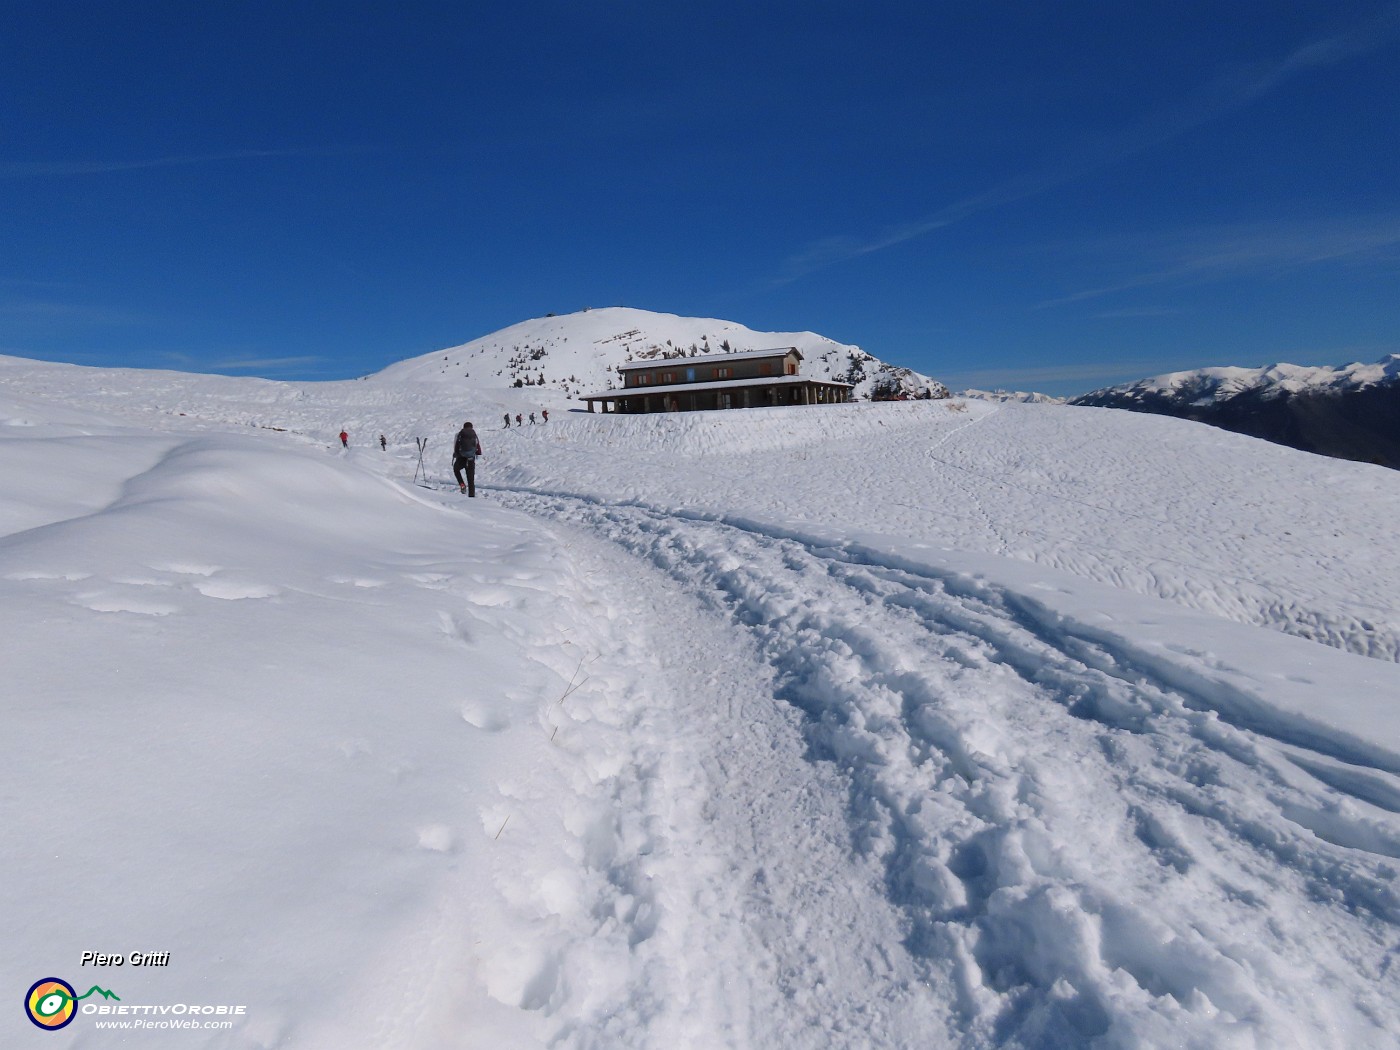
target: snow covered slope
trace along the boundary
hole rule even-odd
[[[113,989],[125,1005],[243,1004],[232,1026],[149,1038],[192,1047],[618,1047],[1387,1046],[1400,1034],[1400,616],[1400,567],[1391,556],[1400,474],[1321,458],[1174,419],[1062,406],[953,400],[628,417],[561,411],[546,425],[491,430],[502,413],[537,407],[536,391],[406,378],[309,385],[59,365],[0,358],[0,635],[4,640],[0,979],[20,992],[46,975]],[[17,1010],[0,1019],[0,1045],[106,1046],[149,1036],[96,1028],[169,1015],[82,1013],[60,1033],[39,1036]],[[450,436],[465,417],[482,427],[481,499],[465,500],[445,479]],[[82,950],[171,952],[166,968],[80,968]]]
[[[574,396],[622,385],[614,370],[617,365],[636,360],[682,356],[693,357],[795,346],[803,353],[802,375],[854,384],[856,397],[867,397],[876,387],[897,388],[912,395],[932,391],[933,396],[946,396],[944,385],[911,370],[881,362],[858,347],[844,345],[810,332],[790,333],[755,332],[735,322],[696,318],[618,307],[591,310],[525,321],[460,346],[394,364],[372,378],[394,384],[409,381],[436,381],[453,390],[527,386],[538,399],[546,393]]]
[[[1338,367],[1305,367],[1282,363],[1258,369],[1226,367],[1171,373],[1082,395],[1072,404],[1166,414],[1207,423],[1318,454],[1400,467],[1400,355],[1390,355],[1375,364],[1356,363]]]

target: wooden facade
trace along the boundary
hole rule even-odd
[[[850,385],[831,381],[805,378],[800,375],[801,353],[794,346],[769,350],[631,362],[617,367],[624,387],[582,397],[591,413],[597,401],[603,412],[638,413],[843,403],[849,400]]]

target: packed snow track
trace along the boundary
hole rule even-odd
[[[742,522],[572,497],[500,491],[501,501],[568,529],[608,539],[742,629],[760,658],[751,675],[771,683],[773,705],[799,711],[809,776],[841,782],[852,871],[866,863],[878,877],[848,886],[855,912],[892,909],[900,929],[885,966],[838,972],[795,957],[784,961],[793,969],[866,988],[822,988],[829,1002],[883,1002],[887,1008],[841,1036],[842,1045],[901,1046],[920,1024],[928,1046],[1259,1046],[1313,1048],[1386,1045],[1400,1029],[1400,976],[1394,967],[1400,911],[1395,875],[1400,851],[1400,762],[1391,752],[1310,730],[1246,695],[1230,695],[1186,657],[1167,667],[1045,612],[1026,597],[982,581]],[[756,771],[729,764],[709,789],[732,809],[762,805]],[[772,841],[801,856],[801,826],[767,814]],[[895,992],[895,974],[916,973],[915,988]],[[831,948],[807,942],[800,950],[820,958]],[[772,939],[768,951],[795,953],[790,932],[786,946]],[[804,915],[791,914],[787,929],[803,929]],[[743,654],[713,652],[717,666]]]

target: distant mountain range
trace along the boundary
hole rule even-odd
[[[1336,367],[1307,367],[1281,363],[1258,369],[1219,367],[1172,373],[1095,391],[1070,400],[1071,405],[1118,408],[1190,419],[1322,455],[1400,468],[1400,354],[1392,354],[1373,364],[1352,364]]]
[[[968,398],[1003,403],[1009,402],[1039,404],[1065,404],[1067,399],[1037,392],[1011,391],[1000,389],[990,391],[970,388],[959,392],[958,397]]]
[[[399,362],[376,374],[376,378],[395,381],[429,381],[475,388],[528,388],[569,398],[622,386],[616,367],[635,360],[721,356],[726,353],[796,346],[803,355],[802,375],[852,384],[854,397],[864,399],[883,392],[916,397],[948,397],[947,387],[928,376],[881,361],[856,346],[842,344],[811,332],[757,332],[735,322],[687,317],[614,306],[524,321],[462,345]]]

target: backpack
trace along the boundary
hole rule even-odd
[[[457,435],[454,447],[454,456],[459,459],[466,460],[473,460],[477,458],[479,447],[479,440],[475,429],[463,428]]]

